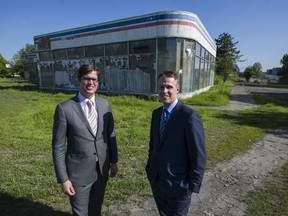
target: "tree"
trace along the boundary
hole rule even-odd
[[[10,63],[0,54],[0,76],[4,77],[11,76],[12,74],[12,73],[11,69],[7,68],[6,69],[6,64]]]
[[[243,74],[247,82],[249,82],[249,81],[253,75],[254,73],[253,66],[250,66],[246,67],[246,68]]]
[[[22,77],[24,76],[24,67],[26,60],[26,55],[30,54],[34,54],[35,53],[35,49],[34,45],[28,44],[26,44],[25,47],[20,50],[14,55],[12,59],[13,59],[13,71],[19,72]]]
[[[237,62],[239,61],[242,56],[241,54],[240,56],[240,51],[237,50],[236,45],[238,44],[238,40],[237,42],[233,42],[234,37],[233,37],[228,33],[223,33],[219,35],[218,39],[215,39],[217,48],[216,59],[216,74],[220,75],[223,79],[223,82],[228,81],[226,80],[230,77],[237,66]]]
[[[281,65],[282,63],[281,73],[281,77],[280,82],[284,83],[288,83],[288,54],[285,54],[280,61]]]
[[[263,76],[262,67],[261,63],[257,62],[252,65],[254,66],[248,66],[245,70],[243,74],[247,82],[249,82],[249,80],[253,77],[258,78],[262,78]]]
[[[262,78],[263,76],[262,67],[261,63],[257,62],[255,63],[254,63],[252,67],[253,69],[253,76],[256,78]]]

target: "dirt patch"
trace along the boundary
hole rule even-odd
[[[200,194],[194,194],[190,211],[191,215],[230,215],[237,216],[244,215],[247,210],[247,206],[244,200],[245,195],[256,187],[261,185],[267,180],[273,177],[273,175],[278,169],[284,165],[288,157],[288,127],[284,127],[277,130],[269,132],[263,140],[255,144],[246,154],[233,158],[231,161],[219,164],[211,171],[207,172],[203,183],[203,187]]]

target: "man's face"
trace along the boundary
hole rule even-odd
[[[158,94],[162,103],[166,106],[172,104],[177,98],[177,94],[179,93],[180,87],[175,79],[176,78],[162,76],[158,81]]]
[[[98,78],[96,70],[91,72],[85,75],[79,80],[80,84],[80,89],[79,89],[81,94],[87,98],[91,98],[95,93],[98,87]]]

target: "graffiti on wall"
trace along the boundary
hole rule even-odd
[[[65,60],[41,62],[40,64],[40,68],[43,80],[51,80],[51,76],[54,81],[46,82],[45,86],[50,87],[73,89],[78,88],[77,73],[78,68],[83,64],[93,64],[99,68],[101,72],[101,75],[98,89],[103,91],[112,92],[127,92],[131,93],[135,92],[148,93],[154,92],[155,84],[155,59],[154,55],[148,56],[149,55],[143,56],[138,55],[136,56],[132,56],[129,60],[128,56],[103,57],[72,60]]]

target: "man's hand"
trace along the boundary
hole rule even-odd
[[[110,172],[110,177],[115,177],[117,174],[118,170],[117,163],[111,163]]]
[[[62,189],[65,194],[69,196],[71,196],[75,195],[75,191],[73,186],[70,180],[65,181],[67,182],[62,183]]]

